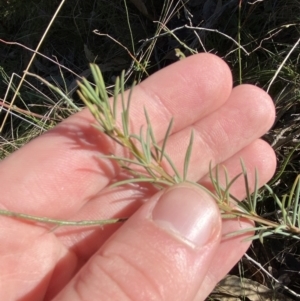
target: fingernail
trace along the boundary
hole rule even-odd
[[[201,247],[205,245],[209,242],[213,235],[216,235],[216,230],[220,230],[220,217],[218,208],[214,201],[205,191],[195,187],[179,187],[181,186],[172,188],[161,196],[152,211],[152,218],[155,224],[164,229],[179,237],[188,243],[196,247]]]

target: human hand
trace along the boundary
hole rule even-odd
[[[0,216],[0,300],[24,301],[49,300],[61,301],[106,300],[203,300],[240,258],[250,244],[241,241],[245,236],[222,240],[222,235],[252,224],[246,221],[226,220],[222,222],[215,202],[203,190],[187,184],[181,184],[159,192],[147,185],[129,185],[112,189],[108,187],[111,182],[119,180],[124,174],[115,162],[101,158],[101,154],[116,153],[124,156],[124,150],[89,125],[95,121],[87,109],[69,118],[50,131],[35,139],[0,163],[1,208],[33,215],[72,220],[105,219],[116,217],[130,217],[126,223],[89,228],[64,227],[49,231],[50,227]],[[257,87],[244,85],[232,89],[232,81],[229,69],[223,61],[210,54],[199,54],[183,60],[164,69],[150,77],[134,89],[131,105],[132,128],[136,133],[145,122],[143,108],[147,108],[157,139],[162,140],[170,118],[174,116],[174,126],[166,151],[179,168],[183,166],[184,156],[192,127],[194,131],[194,146],[188,178],[209,187],[208,163],[225,165],[231,178],[240,172],[240,157],[244,160],[250,180],[254,178],[254,169],[259,169],[259,186],[268,181],[274,172],[276,162],[274,152],[268,144],[258,138],[268,130],[274,121],[274,106],[268,95]],[[241,199],[245,196],[244,185],[241,178],[232,187],[231,193]]]

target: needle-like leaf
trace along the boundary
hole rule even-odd
[[[191,154],[192,152],[194,137],[194,133],[192,130],[190,137],[190,139],[187,150],[186,151],[184,163],[183,180],[184,181],[186,181],[188,172],[188,169],[190,165]]]
[[[170,135],[174,120],[172,119],[174,118],[172,118],[169,123],[167,130],[165,134],[165,136],[163,140],[161,151],[160,157],[159,158],[159,162],[163,162],[162,161],[165,156],[165,148],[167,144],[168,139]]]

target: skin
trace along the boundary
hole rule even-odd
[[[108,190],[109,183],[126,177],[115,162],[100,158],[101,154],[113,153],[126,155],[122,149],[92,127],[93,118],[87,109],[69,118],[50,131],[35,139],[0,163],[1,208],[33,215],[72,220],[105,219],[116,217],[131,217],[126,223],[90,228],[63,227],[54,230],[49,226],[26,222],[6,217],[0,217],[0,300],[57,300],[203,300],[247,250],[249,244],[241,241],[245,236],[228,239],[222,235],[251,225],[250,221],[221,220],[218,211],[209,196],[201,190],[185,184],[158,192],[149,186],[135,184]],[[274,173],[276,161],[272,148],[259,138],[273,125],[275,113],[273,103],[265,92],[254,86],[244,85],[232,89],[232,77],[228,67],[222,60],[211,54],[199,54],[174,64],[151,76],[135,88],[131,105],[132,130],[138,133],[141,126],[145,125],[143,109],[147,108],[158,141],[162,140],[170,118],[174,116],[174,127],[166,150],[180,171],[192,128],[195,136],[188,178],[210,187],[208,173],[209,163],[225,165],[231,178],[241,171],[239,158],[244,160],[252,187],[255,167],[259,173],[259,185],[266,183]],[[191,245],[152,220],[152,213],[155,217],[156,204],[170,204],[170,198],[186,200],[182,203],[175,201],[173,213],[178,215],[178,224],[183,218],[180,214],[196,195],[204,206],[211,206],[212,218],[203,225],[207,239],[204,245],[198,246]],[[231,192],[240,199],[245,195],[243,182],[240,178],[233,186]]]

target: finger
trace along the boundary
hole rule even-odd
[[[145,125],[144,106],[149,114],[158,142],[162,139],[165,133],[161,129],[166,129],[172,117],[174,118],[174,122],[172,132],[176,132],[198,121],[213,112],[226,102],[231,92],[232,86],[232,76],[229,68],[224,62],[214,55],[202,53],[165,68],[155,75],[150,77],[138,85],[132,105],[134,120],[132,121],[133,129],[136,133],[139,133],[140,127]]]
[[[202,300],[206,300],[207,297],[221,280],[224,278],[245,253],[251,244],[252,243],[244,241],[249,235],[249,233],[237,236],[233,238],[224,238],[225,235],[229,233],[233,233],[239,230],[249,228],[254,226],[249,220],[241,219],[235,219],[233,220],[228,220],[222,221],[222,233],[221,235],[223,238],[221,242],[216,251],[214,259],[203,281],[199,287],[196,295],[194,301]]]
[[[219,212],[214,201],[202,190],[193,186],[181,185],[171,188],[163,193],[159,193],[137,211],[124,226],[119,229],[91,259],[74,278],[66,288],[56,297],[54,301],[67,300],[125,300],[192,300],[205,276],[214,257],[214,253],[219,243],[221,227]]]
[[[190,161],[189,176],[190,180],[197,181],[204,176],[207,172],[210,163],[213,167],[229,158],[255,140],[260,137],[273,125],[275,117],[275,111],[273,102],[269,95],[257,87],[248,85],[244,85],[234,88],[229,98],[225,104],[217,110],[190,126],[171,136],[167,145],[166,151],[182,174],[183,170],[185,153],[189,143],[191,130],[194,134],[193,150]]]
[[[239,200],[243,199],[246,195],[245,181],[242,174],[243,170],[242,169],[241,160],[243,161],[247,173],[249,192],[254,192],[256,173],[257,171],[257,186],[261,187],[271,179],[275,172],[276,166],[276,156],[272,147],[266,142],[260,139],[258,139],[253,142],[223,162],[220,162],[218,167],[219,171],[218,176],[219,182],[222,187],[226,186],[225,168],[226,169],[229,181],[241,173],[241,176],[231,185],[230,192]],[[209,172],[198,182],[213,191],[212,183]],[[212,175],[216,178],[216,168],[212,168]]]
[[[44,135],[34,140],[2,162],[0,166],[0,181],[4,187],[11,187],[11,183],[18,183],[18,189],[6,189],[3,193],[1,201],[3,206],[15,211],[37,215],[46,215],[50,217],[65,218],[72,216],[88,201],[94,197],[119,171],[118,167],[110,161],[98,159],[100,153],[111,153],[112,147],[106,138],[90,126],[92,119],[90,114],[85,111],[73,116]],[[145,122],[143,110],[144,103],[156,129],[157,139],[161,139],[163,135],[161,128],[165,128],[172,115],[176,118],[174,131],[178,131],[198,119],[216,109],[226,101],[230,92],[231,84],[231,78],[229,70],[225,63],[213,55],[203,54],[186,59],[163,70],[147,80],[135,89],[133,96],[131,114],[135,127],[139,128]]]
[[[252,232],[246,234],[242,236],[238,236],[226,238],[228,234],[233,233],[239,230],[253,227],[253,223],[242,219],[225,220],[222,221],[222,240],[216,252],[215,259],[211,265],[209,270],[199,290],[195,300],[201,300],[206,298],[208,294],[220,280],[224,278],[232,268],[240,259],[248,249],[251,243],[243,241],[246,237],[253,236]],[[243,171],[238,159],[242,158],[244,162],[248,177],[248,183],[250,192],[254,191],[255,179],[255,170],[258,170],[258,187],[260,187],[271,179],[275,171],[276,165],[276,158],[274,150],[264,140],[257,140],[221,164],[227,169],[229,180]],[[240,200],[244,199],[246,192],[244,178],[241,177],[231,186],[230,193]],[[211,181],[208,174],[199,182],[210,189],[211,187]],[[219,181],[224,188],[226,183],[224,174],[221,167]],[[215,170],[211,173],[215,175]]]

